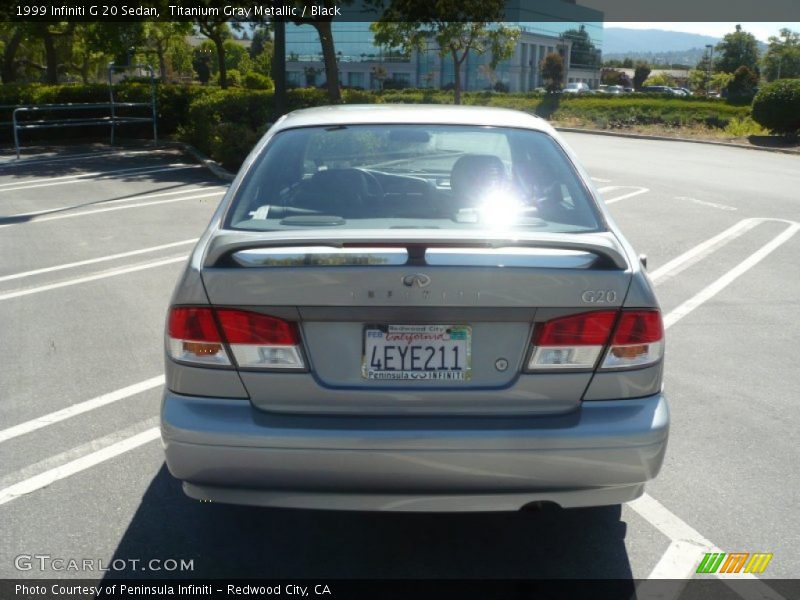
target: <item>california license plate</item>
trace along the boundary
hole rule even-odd
[[[364,352],[362,360],[362,377],[366,379],[399,380],[465,381],[470,379],[471,343],[471,327],[464,325],[370,325],[364,329]]]

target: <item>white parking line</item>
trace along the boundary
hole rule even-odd
[[[154,198],[184,194],[203,191],[222,190],[226,190],[227,186],[213,185],[215,186],[193,187],[165,192],[139,194],[111,200],[100,200],[87,203],[80,205],[64,205],[41,210],[5,215],[1,218],[8,219],[31,217],[82,208],[87,206],[98,205],[106,206],[110,205]]]
[[[791,223],[789,227],[736,266],[702,290],[670,312],[664,319],[664,326],[666,330],[698,307],[713,297],[743,274],[756,265],[793,236],[800,228],[800,223]]]
[[[152,167],[143,168],[141,167],[111,171],[87,173],[74,176],[68,176],[52,178],[31,180],[27,182],[16,182],[0,184],[0,193],[23,190],[85,182],[86,180],[95,181],[104,179],[121,174],[132,176],[179,170],[203,168],[203,165],[191,165],[183,163],[176,163],[171,165],[156,168]],[[5,187],[10,185],[17,185],[17,187]]]
[[[740,221],[728,229],[694,247],[650,273],[649,276],[654,283],[661,282],[676,275],[738,237],[754,227],[769,219],[752,218]]]
[[[143,202],[131,204],[126,204],[121,206],[107,207],[92,210],[66,214],[54,215],[44,215],[40,217],[35,216],[30,219],[23,222],[0,225],[0,229],[10,227],[65,219],[81,217],[89,215],[114,211],[153,206],[190,200],[222,195],[225,192],[219,191],[196,195],[184,196],[170,199],[151,202]]]
[[[181,255],[140,264],[132,266],[122,267],[99,273],[59,282],[0,294],[0,301],[12,299],[61,288],[68,287],[80,284],[130,273],[186,261],[189,255]]]
[[[162,385],[166,382],[163,374],[149,379],[73,405],[0,431],[0,443],[4,442],[55,423],[63,421],[72,417],[133,396]]]
[[[0,282],[18,279],[77,267],[129,257],[162,250],[179,246],[195,243],[198,238],[197,238],[135,250],[86,260],[47,267],[0,277]]]
[[[676,196],[676,199],[689,201],[697,204],[714,208],[727,211],[737,211],[738,209],[734,207],[728,205],[706,201],[686,196]]]
[[[63,465],[88,454],[105,448],[113,444],[133,436],[145,430],[158,426],[158,416],[153,416],[137,423],[112,432],[103,436],[80,444],[67,450],[45,458],[37,462],[23,467],[13,472],[0,476],[0,489],[9,487],[19,482],[35,476],[41,473]],[[64,443],[73,441],[73,438],[59,438],[58,442]]]
[[[159,434],[159,427],[153,427],[133,436],[129,437],[102,449],[24,480],[0,490],[0,505],[7,503],[23,495],[31,493],[58,481],[134,449],[158,438]]]
[[[615,203],[619,201],[640,195],[649,192],[649,188],[637,186],[607,186],[597,189],[601,194],[605,192],[617,189],[627,189],[634,188],[635,191],[619,196],[603,201],[607,205]]]
[[[4,162],[0,162],[0,175],[5,167],[12,167],[27,166],[84,159],[97,157],[114,156],[133,156],[141,154],[152,154],[175,153],[173,149],[147,149],[149,150],[111,151],[105,151],[91,152],[71,155],[63,157],[23,158],[19,160],[15,160]]]

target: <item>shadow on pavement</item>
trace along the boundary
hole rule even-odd
[[[748,141],[752,144],[756,146],[774,148],[794,149],[800,152],[800,141],[796,138],[792,140],[784,136],[770,135],[762,136],[756,135],[748,136]]]
[[[163,466],[150,484],[112,559],[177,559],[194,559],[193,572],[108,571],[108,578],[381,578],[608,578],[630,580],[632,576],[625,544],[626,529],[619,506],[568,510],[553,509],[540,512],[427,514],[405,513],[368,513],[271,509],[202,503],[184,496],[179,482]]]
[[[185,181],[163,181],[171,184],[129,194],[88,202],[81,203],[50,210],[37,211],[30,213],[7,216],[0,215],[0,225],[25,223],[34,219],[83,208],[94,207],[100,207],[107,203],[115,202],[163,193],[171,190],[176,192],[181,188],[191,185],[196,187],[192,189],[186,189],[184,194],[177,194],[163,198],[156,197],[142,199],[155,201],[181,197],[204,192],[204,187],[211,188],[226,185],[222,182],[216,182],[205,180]],[[154,183],[159,183],[167,177],[160,178],[152,175],[147,181]]]

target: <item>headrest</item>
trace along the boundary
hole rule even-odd
[[[454,197],[464,200],[478,199],[481,194],[487,190],[498,187],[502,187],[508,183],[508,178],[505,167],[501,159],[494,155],[467,154],[459,158],[454,164],[451,172],[450,183]]]

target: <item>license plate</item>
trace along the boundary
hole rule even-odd
[[[471,372],[471,327],[463,325],[370,325],[364,329],[364,352],[362,360],[362,377],[366,379],[395,380],[469,381]]]

